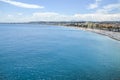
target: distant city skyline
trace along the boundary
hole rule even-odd
[[[120,21],[120,0],[66,0],[62,1],[58,0],[0,0],[0,22],[21,22],[38,21]]]

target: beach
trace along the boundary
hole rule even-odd
[[[92,32],[99,34],[104,35],[116,40],[120,41],[120,33],[118,32],[109,31],[96,29],[85,28],[77,27],[78,29]]]

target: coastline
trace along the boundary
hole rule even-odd
[[[107,31],[103,30],[95,29],[85,28],[77,27],[73,26],[73,27],[81,30],[93,32],[101,35],[107,36],[115,40],[120,41],[120,33],[118,32]],[[68,27],[68,26],[67,25],[67,27]],[[70,25],[70,27],[71,27],[71,26]]]
[[[108,37],[118,41],[120,41],[120,32],[116,32],[103,30],[98,29],[84,28],[76,26],[72,26],[60,25],[57,24],[56,26],[70,27],[79,29],[80,30],[88,31],[96,33],[101,35],[108,36]],[[23,24],[25,23],[20,23]],[[16,24],[18,24],[17,22]],[[28,24],[28,23],[27,22],[27,24]],[[47,25],[48,25],[48,24],[47,23]],[[53,25],[54,25],[54,24],[53,23]]]
[[[107,36],[110,38],[114,39],[115,40],[120,41],[120,32],[107,31],[105,30],[96,29],[84,28],[76,26],[72,26],[60,25],[55,25],[58,26],[70,27],[80,29],[78,30],[88,31],[102,35]]]

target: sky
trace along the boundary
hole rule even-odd
[[[120,0],[0,0],[0,22],[21,22],[38,21],[120,21]]]

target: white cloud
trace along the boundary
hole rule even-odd
[[[20,2],[9,0],[0,0],[0,1],[11,4],[12,5],[19,7],[26,8],[43,8],[45,7],[33,4],[29,4]]]
[[[50,17],[55,16],[59,16],[59,14],[54,12],[37,12],[32,14],[34,15],[32,16],[37,17],[35,16],[40,17]]]
[[[22,15],[24,14],[22,13],[17,13],[17,15],[21,16]]]
[[[7,17],[12,18],[13,16],[14,15],[8,14]]]
[[[64,15],[57,13],[51,12],[47,12],[43,13],[45,12],[41,13],[42,12],[38,13],[40,12],[36,13],[33,13],[32,19],[34,20],[41,21],[120,21],[120,13],[116,14],[104,14],[100,13],[86,14],[80,14],[68,15]]]
[[[12,15],[6,16],[1,17],[0,22],[22,22],[37,21],[120,21],[120,13],[112,14],[104,14],[100,13],[86,14],[79,14],[69,15],[65,15],[53,12],[38,12],[31,14],[31,16],[27,16],[26,14],[26,17],[23,13],[24,16],[15,15],[17,16],[14,15],[13,17],[13,15],[11,16]]]
[[[101,9],[99,9],[98,8],[97,13],[109,13],[111,11],[116,9],[116,11],[120,11],[120,3],[115,3],[117,4],[110,4],[105,6]]]
[[[82,20],[89,21],[120,21],[120,13],[114,14],[99,14],[101,13],[97,14],[99,13],[96,13],[92,14],[76,14],[75,17]]]
[[[42,21],[64,21],[62,20],[67,21],[71,20],[71,16],[63,15],[58,13],[52,12],[36,12],[38,13],[33,13],[33,14],[32,16],[33,20]]]
[[[93,9],[97,8],[99,4],[101,1],[102,0],[95,0],[95,3],[89,5],[88,9]]]

